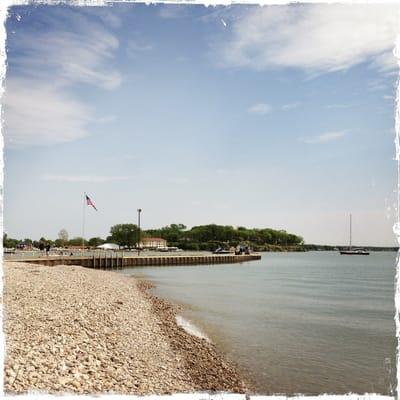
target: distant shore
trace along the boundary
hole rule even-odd
[[[4,262],[5,279],[4,296],[5,311],[4,326],[7,350],[5,361],[5,392],[10,393],[22,393],[39,390],[51,393],[104,393],[108,392],[140,395],[151,394],[187,393],[204,391],[246,393],[249,385],[244,382],[236,367],[226,360],[214,345],[203,339],[191,335],[175,323],[177,307],[150,294],[148,283],[108,271],[92,270],[77,266],[62,266],[50,267],[14,262]]]

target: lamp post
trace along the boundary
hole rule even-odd
[[[138,256],[140,256],[140,241],[141,237],[140,222],[140,217],[142,210],[143,209],[137,209],[138,215],[138,242],[137,246],[138,250]]]

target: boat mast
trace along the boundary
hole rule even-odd
[[[350,214],[350,250],[352,247],[352,214]]]

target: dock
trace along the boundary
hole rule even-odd
[[[188,265],[215,264],[226,264],[247,262],[261,259],[261,255],[257,254],[243,255],[226,254],[222,255],[185,255],[151,256],[122,256],[117,254],[115,255],[74,256],[52,256],[28,259],[10,260],[9,261],[16,261],[49,266],[64,265],[78,265],[89,268],[100,269],[120,269],[134,267]]]

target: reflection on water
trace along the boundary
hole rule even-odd
[[[252,375],[260,393],[307,393],[311,394],[326,393],[371,392],[389,394],[395,380],[395,352],[394,297],[395,253],[373,253],[369,256],[342,256],[335,252],[310,252],[306,253],[265,253],[260,261],[228,265],[135,268],[122,271],[127,274],[144,277],[153,280],[157,286],[156,291],[158,295],[186,305],[185,317],[197,325],[237,363]]]

